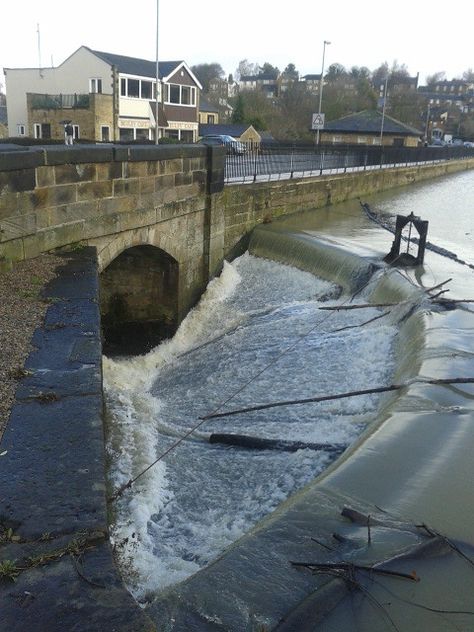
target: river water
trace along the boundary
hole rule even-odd
[[[398,332],[396,319],[372,319],[381,314],[379,310],[320,311],[325,304],[345,303],[352,298],[335,285],[298,269],[246,253],[234,261],[226,264],[220,277],[212,281],[197,307],[184,320],[175,336],[146,355],[124,360],[103,359],[107,402],[109,473],[110,484],[116,489],[140,473],[196,425],[200,427],[167,454],[114,503],[111,531],[124,576],[132,593],[141,601],[188,577],[207,564],[279,504],[322,472],[338,455],[332,449],[348,447],[377,415],[381,397],[373,395],[342,400],[266,409],[201,422],[202,415],[289,399],[299,399],[390,384],[394,369],[393,347]],[[429,240],[472,263],[474,230],[471,203],[474,198],[474,174],[469,172],[375,196],[366,201],[383,213],[414,213],[430,221]],[[300,230],[307,236],[328,236],[362,253],[383,254],[389,250],[392,236],[369,220],[356,201],[291,217],[276,223],[290,234]],[[229,433],[288,442],[301,442],[309,447],[296,450],[253,450],[208,443],[211,433]],[[425,285],[439,281],[446,270],[442,256],[429,254],[425,263]],[[458,271],[452,293],[459,297],[472,280],[472,269],[448,261]],[[364,302],[364,291],[352,302]]]

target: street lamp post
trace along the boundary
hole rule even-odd
[[[157,145],[159,141],[159,122],[158,124],[159,109],[159,48],[159,0],[156,0],[156,83],[155,106],[155,144]]]
[[[384,86],[383,100],[382,115],[381,123],[380,140],[380,144],[382,147],[383,143],[383,132],[384,126],[385,112],[387,96],[387,94],[388,74],[386,75]]]
[[[331,42],[324,40],[323,46],[322,65],[320,80],[319,95],[319,101],[318,114],[320,119],[322,103],[323,83],[324,70],[325,58],[325,52],[326,46],[331,44]],[[319,145],[320,130],[317,128],[316,144]]]

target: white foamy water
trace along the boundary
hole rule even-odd
[[[328,298],[335,304],[336,288],[310,274],[246,254],[224,268],[221,277],[212,281],[198,306],[184,320],[175,336],[144,356],[122,361],[103,360],[108,413],[109,479],[115,489],[137,475],[199,421],[199,417],[214,411],[361,389],[388,384],[394,367],[390,359],[396,329],[386,317],[360,328],[338,329],[366,321],[378,314],[376,309],[330,312],[316,309]],[[210,433],[221,432],[309,443],[350,445],[375,414],[379,396],[367,396],[322,403],[280,407],[209,420],[143,476],[116,503],[111,531],[129,588],[139,600],[183,579],[202,568],[286,498],[316,477],[333,459],[327,451],[307,449],[290,452],[271,450],[248,450],[208,443]]]

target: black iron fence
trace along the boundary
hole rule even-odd
[[[226,183],[233,183],[283,179],[366,170],[426,163],[433,163],[455,159],[474,158],[474,147],[449,145],[441,146],[413,147],[350,145],[329,145],[285,144],[276,143],[268,144],[246,144],[244,152],[240,143],[234,148],[230,146],[227,149],[225,176]]]

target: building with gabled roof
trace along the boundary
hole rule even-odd
[[[231,136],[237,140],[244,142],[257,143],[261,143],[261,135],[253,126],[245,123],[241,124],[199,124],[199,137],[210,135],[227,135]]]
[[[419,145],[423,132],[401,122],[377,110],[365,110],[326,123],[324,128],[320,133],[320,139],[322,143],[335,144],[339,143],[373,145],[380,145],[381,141],[383,145],[389,145],[415,147]]]
[[[64,125],[66,121],[71,121],[76,139],[111,142],[116,141],[153,140],[158,129],[158,138],[164,137],[186,142],[193,142],[197,139],[199,95],[202,86],[184,60],[159,62],[159,80],[158,113],[156,95],[156,62],[107,52],[93,50],[82,46],[56,68],[5,69],[8,102],[9,136],[31,136],[38,139],[62,139],[64,135]]]

